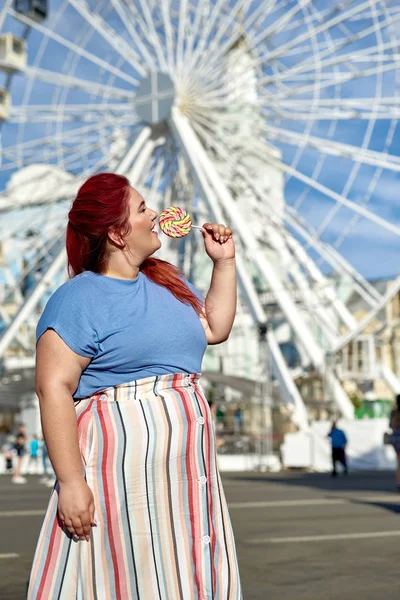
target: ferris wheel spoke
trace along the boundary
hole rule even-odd
[[[377,112],[373,111],[369,112],[352,110],[345,110],[337,111],[333,110],[319,111],[314,113],[308,112],[301,113],[287,112],[277,106],[274,107],[270,106],[269,111],[262,109],[262,114],[273,120],[292,120],[293,122],[300,121],[312,121],[328,121],[334,119],[337,121],[346,120],[368,120],[372,119],[377,120],[383,120],[400,119],[400,108],[393,109],[389,112]]]
[[[169,68],[169,72],[172,73],[174,69],[174,37],[172,28],[171,23],[171,17],[169,8],[169,0],[161,0],[161,10],[163,22],[164,27],[166,36],[166,47],[167,61]]]
[[[397,69],[400,62],[400,58],[393,62],[393,57],[381,55],[377,55],[374,60],[380,64],[368,69],[360,70],[353,64],[346,65],[349,69],[350,73],[341,73],[340,75],[332,73],[315,73],[315,77],[307,76],[313,80],[313,85],[285,87],[285,92],[274,93],[275,98],[279,100],[289,98],[293,96],[315,92],[316,87],[320,89],[343,84],[366,77],[373,75],[380,75],[385,72]],[[276,79],[275,85],[279,85],[283,80]],[[289,83],[297,80],[295,75]],[[381,64],[386,60],[389,64]],[[267,84],[271,85],[271,79]],[[259,88],[265,91],[265,87]],[[262,91],[260,96],[263,97]]]
[[[313,259],[309,256],[299,241],[292,235],[286,231],[286,241],[293,254],[300,266],[307,274],[312,284],[313,289],[315,285],[317,295],[321,300],[324,307],[333,309],[343,324],[351,330],[357,326],[357,321],[345,304],[338,298],[334,290],[331,282],[323,275]]]
[[[156,195],[159,189],[163,175],[163,172],[166,164],[166,160],[167,160],[166,156],[161,155],[158,161],[156,161],[156,165],[153,168],[153,175],[151,184],[150,188],[146,192],[146,202],[149,206],[155,201]]]
[[[264,157],[267,163],[273,164],[273,165],[296,178],[337,203],[350,209],[390,232],[400,236],[400,227],[386,220],[342,195],[332,190],[326,186],[314,180],[308,176],[287,164],[283,163],[278,163],[275,159],[268,157],[269,158]]]
[[[204,21],[204,16],[205,10],[209,8],[204,0],[201,0],[194,8],[194,15],[193,22],[188,29],[186,43],[185,58],[185,62],[183,74],[183,80],[186,84],[186,80],[190,78],[189,77],[190,70],[189,65],[192,65],[193,54],[195,50],[195,42],[199,35],[201,22]]]
[[[389,61],[393,60],[392,56],[383,53],[387,50],[392,50],[398,47],[399,41],[391,41],[379,46],[379,53],[374,54],[378,48],[372,48],[368,47],[364,49],[351,52],[344,55],[335,55],[325,60],[318,60],[311,64],[307,64],[300,63],[297,67],[293,67],[281,73],[276,74],[273,76],[266,76],[259,79],[260,86],[275,84],[283,81],[290,77],[291,82],[294,76],[312,71],[314,71],[308,75],[312,77],[316,75],[315,71],[318,69],[319,72],[328,67],[335,66],[349,62],[352,66],[356,63],[377,61],[382,60]],[[321,75],[330,76],[333,74],[329,72],[327,73],[321,73]]]
[[[76,104],[50,105],[35,105],[13,106],[11,110],[9,122],[14,123],[55,122],[65,122],[83,121],[87,122],[96,121],[100,121],[114,113],[115,118],[119,113],[132,113],[132,106],[125,104],[105,104]]]
[[[212,26],[208,33],[203,32],[203,35],[201,39],[203,43],[203,48],[200,42],[192,58],[191,64],[194,65],[202,72],[202,67],[210,63],[210,61],[215,64],[231,45],[239,38],[239,31],[235,23],[239,14],[246,11],[253,0],[238,0],[233,6],[228,14],[221,21],[215,36],[207,47],[207,54],[204,51],[209,35],[212,31]],[[231,33],[223,45],[222,40],[229,29]],[[219,17],[216,14],[216,19]]]
[[[333,64],[339,64],[342,60],[339,51],[348,45],[359,42],[367,37],[376,33],[376,25],[371,25],[356,34],[347,34],[343,39],[336,41],[331,45],[329,47],[318,52],[318,60],[316,63],[316,57],[313,55],[296,64],[292,67],[285,70],[282,74],[281,78],[286,78],[291,77],[293,72],[301,68],[309,69],[316,69],[320,61],[327,56],[332,58]],[[389,16],[385,21],[380,23],[381,30],[392,26],[400,20],[400,13],[393,18]],[[397,47],[396,41],[393,41],[393,48]],[[357,51],[357,53],[363,53],[363,49]],[[269,56],[266,56],[265,60],[269,60]],[[367,55],[367,48],[365,51]]]
[[[73,170],[75,161],[89,157],[90,153],[91,153],[102,148],[103,144],[108,143],[113,143],[114,135],[111,131],[106,136],[100,139],[97,136],[95,140],[89,140],[85,143],[80,145],[78,151],[72,147],[63,147],[57,149],[57,165],[61,167],[61,168]],[[31,164],[37,164],[37,154],[32,154],[25,159],[25,165],[28,166]],[[55,152],[48,150],[48,164],[51,164],[51,159]],[[95,157],[93,160],[97,160]]]
[[[184,45],[186,29],[188,24],[188,0],[181,0],[179,8],[178,27],[176,47],[176,55],[177,75],[179,79],[183,69],[184,59]]]
[[[291,295],[296,294],[296,300],[301,302],[302,308],[306,313],[308,318],[316,321],[320,327],[327,344],[331,347],[338,342],[338,326],[332,318],[317,291],[315,286],[311,287],[311,283],[305,276],[297,254],[291,251],[287,241],[288,234],[284,237],[285,243],[282,243],[282,237],[279,244],[274,243],[275,233],[274,229],[267,225],[266,228],[267,247],[273,248],[279,258],[280,262],[290,278],[289,283],[281,283],[282,287],[286,289]]]
[[[343,229],[342,233],[338,236],[333,244],[332,244],[336,249],[339,248],[343,241],[360,219],[360,215],[354,215],[347,226]],[[382,174],[383,169],[380,168],[376,170],[372,179],[367,188],[364,198],[364,205],[368,204],[372,195],[374,192],[377,184]],[[395,132],[398,124],[394,121],[392,121],[387,137],[383,151],[383,154],[387,154],[390,147],[392,143]]]
[[[290,206],[285,207],[284,217],[289,227],[296,231],[309,247],[313,248],[321,257],[325,261],[341,276],[350,275],[361,296],[371,307],[381,300],[381,296],[377,290],[341,255],[332,246],[321,239],[317,234],[314,228],[303,218],[299,214],[294,208]]]
[[[398,172],[400,171],[400,157],[385,155],[380,152],[372,151],[365,147],[358,147],[343,143],[308,135],[306,136],[290,130],[279,128],[266,124],[264,128],[267,134],[269,139],[276,139],[280,141],[296,147],[306,146],[314,149],[321,153],[344,157],[362,163],[380,167]]]
[[[136,71],[139,75],[144,76],[147,72],[143,67],[140,61],[141,60],[137,53],[133,51],[131,46],[112,28],[104,21],[100,15],[91,11],[86,1],[87,0],[69,0],[69,4],[73,6],[78,13],[102,36],[104,40],[122,56]],[[134,81],[136,85],[139,81],[136,77]]]
[[[124,17],[124,26],[130,31],[143,54],[143,56],[147,57],[148,63],[151,67],[152,70],[157,70],[157,65],[156,58],[153,54],[154,46],[154,36],[152,36],[148,26],[143,15],[138,8],[132,1],[123,6],[118,11],[121,19],[124,14],[126,14],[126,20]],[[120,6],[122,0],[116,0],[114,6]],[[126,13],[120,11],[125,8]]]
[[[243,25],[243,29],[248,32],[252,26],[257,26],[258,22],[264,23],[267,15],[273,14],[277,4],[277,0],[266,0],[260,3],[258,7],[252,13],[252,14],[245,19]]]
[[[290,206],[286,207],[284,218],[290,227],[312,248],[339,274],[343,276],[349,275],[357,291],[370,307],[374,307],[381,300],[381,296],[373,286],[347,261],[333,248],[328,244],[319,238],[316,233],[309,224],[304,221]]]
[[[286,118],[295,120],[306,116],[310,119],[333,119],[365,119],[373,117],[377,119],[390,119],[399,117],[400,109],[400,97],[380,96],[376,98],[336,98],[326,99],[322,98],[318,100],[318,107],[310,109],[310,101],[302,99],[294,100],[287,99],[280,101],[277,105],[292,112],[284,113]],[[267,112],[266,108],[263,108],[263,113],[267,116],[271,118],[271,114]],[[270,102],[267,97],[263,97],[263,102]]]
[[[59,165],[64,169],[71,161],[66,158],[75,151],[74,147],[68,146],[64,146],[60,147],[58,144],[57,149],[57,160]],[[54,164],[54,148],[49,143],[43,148],[41,148],[41,159],[47,159],[47,164]],[[24,153],[23,157],[25,166],[33,165],[38,163],[38,153],[32,149],[28,152]],[[88,141],[80,146],[79,146],[81,153],[79,156],[85,156],[90,149],[95,147],[99,147],[98,136],[96,136],[95,141]],[[6,163],[0,167],[0,171],[5,171],[17,168],[19,166],[20,156],[18,156],[14,163]]]
[[[0,31],[1,29],[9,11],[12,4],[13,4],[13,0],[5,0],[5,2],[2,9],[0,9]]]
[[[78,89],[82,91],[87,92],[95,96],[101,96],[124,100],[133,100],[135,96],[134,92],[82,79],[35,67],[26,66],[21,69],[28,77],[47,83],[68,87],[72,89]]]
[[[299,2],[279,18],[274,21],[270,26],[254,37],[251,30],[248,35],[249,41],[249,50],[255,49],[260,43],[266,39],[270,40],[279,33],[283,31],[286,25],[302,10],[312,1],[310,0],[300,0]]]
[[[216,23],[219,14],[224,4],[224,0],[216,0],[215,4],[211,6],[211,10],[201,31],[196,30],[195,35],[198,36],[196,49],[194,49],[192,44],[192,54],[190,55],[188,64],[191,68],[194,66],[196,59],[200,52],[204,52],[206,46],[206,42],[212,30]],[[200,0],[197,10],[200,16],[201,11],[210,10],[210,3]],[[199,25],[200,19],[198,23]]]
[[[382,0],[366,0],[366,1],[354,7],[347,10],[339,10],[339,7],[336,7],[332,10],[333,18],[327,20],[315,27],[310,27],[309,30],[292,39],[275,50],[270,53],[269,59],[272,60],[283,55],[291,48],[299,45],[303,42],[308,40],[311,36],[316,38],[320,34],[339,25],[347,20],[351,17],[361,12],[365,8],[370,8]],[[262,33],[261,40],[266,36]],[[257,40],[255,46],[260,42]],[[349,2],[346,4],[350,4],[353,2]]]
[[[142,55],[145,59],[150,69],[155,70],[156,68],[156,64],[153,57],[146,46],[141,37],[138,33],[133,26],[131,22],[132,18],[132,13],[128,13],[128,7],[120,0],[111,0],[112,5],[119,16],[121,21],[128,32],[133,42],[135,43]],[[139,21],[137,18],[138,15],[136,15],[137,22],[139,25]]]
[[[18,20],[38,31],[48,38],[57,42],[61,45],[73,51],[77,54],[91,62],[116,75],[121,79],[135,86],[136,86],[139,80],[128,75],[122,71],[114,67],[108,62],[81,48],[76,44],[70,41],[46,27],[14,11],[10,11],[13,16]]]
[[[114,130],[106,129],[106,125],[101,131],[95,131],[93,137],[89,136],[86,138],[85,142],[80,144],[79,146],[65,145],[60,148],[63,159],[64,165],[71,163],[71,156],[84,156],[89,153],[92,149],[96,149],[105,143],[110,143],[115,138],[116,134]]]
[[[377,18],[389,15],[395,15],[399,14],[399,8],[395,5],[390,8],[390,4],[393,4],[397,0],[386,0],[388,4],[383,5],[382,1],[379,5],[375,5],[374,8]],[[349,22],[354,22],[370,18],[370,11],[367,11],[349,19]]]
[[[42,147],[60,142],[71,142],[75,135],[79,137],[92,131],[98,131],[99,127],[98,123],[75,128],[39,138],[25,142],[19,143],[13,146],[9,146],[3,149],[3,153],[6,158],[12,158],[17,157],[21,151],[31,151],[33,150],[37,157],[37,150]],[[114,120],[110,123],[107,123],[108,126],[123,125],[130,126],[125,117],[120,117],[120,119]]]
[[[293,57],[313,54],[315,50],[315,45],[317,41],[317,47],[318,53],[326,46],[327,42],[313,39],[313,35],[310,35],[311,43],[308,45],[304,43],[287,51],[284,56],[285,58],[289,57],[292,59]],[[266,63],[268,67],[272,64],[279,64],[277,59],[270,60],[270,53],[276,49],[271,42],[274,36],[272,34],[268,39],[268,45],[264,48],[255,48],[258,54],[260,67]],[[291,23],[287,23],[284,30],[285,35],[289,36],[293,30],[295,31],[302,27],[307,27],[312,18],[304,12],[304,15],[297,15],[297,18]],[[328,9],[321,12],[321,17],[317,19],[319,22],[323,18],[329,18],[330,15],[335,13],[336,10]],[[261,23],[256,23],[255,27],[259,33],[264,33],[264,27],[263,22],[260,18]],[[282,72],[290,69],[282,65]],[[346,4],[353,1],[354,0],[347,0]],[[306,7],[308,8],[312,7],[312,3]],[[346,3],[342,3],[343,8]],[[257,36],[253,35],[251,36],[254,38]]]
[[[85,159],[85,164],[94,163],[99,160],[98,153],[94,156],[89,156],[93,153],[100,152],[104,143],[111,143],[115,137],[111,134],[105,137],[105,139],[100,141],[97,139],[91,144],[86,144],[76,152],[73,154],[71,153],[61,159],[61,166],[73,172],[77,169],[81,170],[82,163],[82,159]],[[87,170],[92,170],[91,166],[87,166]]]
[[[163,50],[161,42],[158,34],[154,25],[151,13],[147,4],[147,0],[137,0],[142,10],[144,20],[149,30],[149,38],[153,47],[154,47],[159,63],[160,67],[166,71],[168,71],[168,64],[165,56]]]
[[[284,32],[286,36],[292,36],[292,33],[302,27],[307,27],[312,18],[304,9],[303,13],[297,13],[296,18],[291,22],[285,24]],[[275,49],[271,42],[274,38],[276,34],[271,34],[268,38],[265,47],[260,47],[254,48],[257,52],[261,65],[268,61],[271,46],[274,51]],[[303,51],[307,52],[307,49],[312,52],[314,46],[303,44],[299,47],[295,47],[289,50],[285,53],[285,57],[290,56],[295,56],[298,54],[303,54]],[[252,40],[257,37],[256,33],[259,35],[264,33],[265,29],[265,14],[264,17],[260,17],[254,25],[255,33],[251,32]],[[326,9],[325,11],[321,11],[321,21],[322,19],[322,14],[327,19],[332,13],[332,9]],[[281,4],[279,4],[276,9],[282,9]],[[309,4],[305,8],[309,9],[313,4]],[[322,40],[318,44],[323,45]],[[350,2],[354,0],[346,0]],[[288,1],[286,4],[290,4]],[[282,33],[280,31],[276,33]]]
[[[206,26],[200,34],[198,45],[192,56],[190,63],[191,68],[196,68],[200,74],[207,76],[210,69],[214,70],[219,61],[226,55],[227,50],[233,46],[238,40],[240,36],[240,26],[238,22],[235,27],[235,22],[241,14],[245,14],[253,0],[237,0],[234,4],[228,7],[220,6],[216,3],[212,14],[207,22]],[[208,39],[209,40],[214,28],[216,28],[215,35],[207,46]],[[224,7],[226,14],[222,14]],[[224,36],[227,38],[222,44]],[[264,6],[265,11],[268,6]],[[227,31],[229,35],[226,37]]]
[[[87,178],[87,177],[99,172],[106,166],[108,171],[110,166],[110,162],[113,156],[106,153],[100,158],[99,158],[97,162],[93,162],[89,161],[89,163],[82,171],[82,178]]]
[[[399,58],[387,65],[378,65],[369,69],[366,69],[362,71],[355,70],[350,73],[342,75],[327,81],[318,81],[312,85],[300,86],[301,87],[286,88],[285,93],[279,92],[275,95],[275,99],[278,100],[285,99],[289,97],[315,92],[316,86],[319,91],[330,87],[344,84],[353,81],[357,81],[363,78],[366,78],[372,75],[379,75],[385,72],[396,70],[400,67],[400,56]]]
[[[135,187],[139,186],[147,175],[151,166],[152,159],[152,155],[155,149],[166,140],[160,137],[156,139],[147,139],[143,145],[143,149],[131,168],[126,175],[130,182],[131,186]]]

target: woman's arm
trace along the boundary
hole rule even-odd
[[[218,344],[227,340],[233,325],[236,311],[237,297],[236,268],[235,257],[228,259],[214,262],[211,283],[209,290],[205,299],[205,314],[206,318],[204,323],[207,340],[210,345],[214,344]]]
[[[214,264],[210,288],[205,299],[204,314],[200,316],[206,335],[208,344],[218,344],[227,340],[233,325],[236,309],[237,298],[236,279],[235,245],[232,236],[232,230],[224,225],[215,223],[205,223],[201,229],[204,240],[206,252]]]
[[[76,389],[82,372],[89,363],[91,359],[75,354],[53,330],[47,330],[40,338],[37,346],[36,363],[36,391],[39,399],[43,432],[49,455],[60,486],[59,501],[59,516],[69,531],[82,539],[88,539],[94,518],[93,496],[85,481],[79,444],[76,414],[72,395]]]

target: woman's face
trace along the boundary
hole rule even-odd
[[[146,206],[145,200],[142,197],[135,189],[130,188],[129,207],[130,213],[129,222],[132,231],[124,239],[125,246],[134,261],[138,266],[162,246],[155,229],[158,213]]]

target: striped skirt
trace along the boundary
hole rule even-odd
[[[27,600],[241,600],[242,595],[233,534],[225,498],[217,468],[214,433],[209,405],[199,384],[199,375],[174,374],[147,378],[110,388],[78,402],[76,406],[81,453],[87,482],[94,495],[96,527],[92,528],[90,542],[76,541],[62,527],[57,517],[58,484],[53,490],[35,553]]]

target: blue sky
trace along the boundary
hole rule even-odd
[[[360,164],[353,184],[347,190],[347,185],[355,167],[354,161],[327,155],[316,180],[338,193],[346,192],[348,198],[362,205],[367,202],[368,209],[389,221],[400,225],[399,174],[392,171],[378,172],[376,167]],[[395,276],[399,270],[399,238],[363,218],[356,222],[338,250],[365,276],[370,278]],[[131,84],[113,76],[82,57],[75,65],[73,54],[54,41],[49,41],[44,49],[42,34],[32,30],[28,38],[29,52],[29,63],[54,72],[69,73],[76,77],[132,91]],[[56,10],[63,4],[58,0],[51,0],[50,5],[50,17],[45,25],[69,40],[75,40],[87,50],[133,77],[138,76],[134,68],[130,65],[95,32],[89,39],[90,31],[82,19],[71,6],[62,14]],[[364,120],[339,121],[334,128],[332,120],[316,121],[308,128],[308,122],[294,119],[273,120],[272,125],[291,131],[350,144],[357,147],[365,141],[370,123]],[[13,105],[18,106],[28,97],[28,104],[77,103],[104,101],[77,90],[61,88],[51,83],[33,82],[31,89],[25,77],[18,75],[13,79],[11,90]],[[343,98],[369,98],[399,95],[399,74],[391,70],[378,81],[376,76],[341,85],[339,90],[334,86],[299,97],[318,103],[318,99],[334,98],[337,93]],[[299,214],[317,229],[335,204],[332,200],[309,188],[299,209]],[[394,134],[390,146],[386,147],[391,123],[377,120],[370,133],[367,147],[378,152],[388,151],[392,155],[400,156],[400,138],[397,124],[393,124]],[[42,135],[52,135],[56,129],[48,124],[30,124],[21,129],[9,123],[2,127],[3,147],[14,145],[17,138],[24,142]],[[353,212],[347,208],[340,208],[321,239],[334,244],[353,218]],[[296,165],[297,170],[312,177],[321,159],[320,152],[304,146]],[[294,207],[305,190],[305,185],[292,177],[286,182],[285,201]],[[264,51],[272,51],[304,31],[304,25],[295,30],[285,29],[269,41]],[[296,3],[277,3],[277,11],[265,17],[263,27],[267,28]],[[285,162],[292,165],[298,148],[274,140]],[[118,17],[111,15],[109,24],[117,29],[124,39],[130,40]],[[349,33],[356,33],[367,26],[367,20],[360,20],[346,24]],[[376,36],[372,35],[349,49],[358,50],[377,44]],[[21,32],[21,25],[8,17],[2,31]],[[286,67],[295,64],[297,59],[284,55],[279,62]],[[264,74],[276,74],[279,64],[265,64]],[[10,172],[0,171],[0,189],[4,188]],[[313,4],[315,10],[326,10],[326,0],[316,0]],[[331,40],[340,40],[343,33],[333,28]],[[391,32],[383,30],[383,41],[390,39]],[[64,125],[64,130],[76,128],[76,123]],[[338,72],[347,73],[348,67],[341,65]],[[279,93],[279,88],[271,86],[271,94]],[[254,1],[251,10],[256,10],[260,2]],[[326,43],[322,35],[317,38],[318,43]],[[349,52],[348,46],[338,53]],[[100,5],[92,0],[90,6]],[[333,8],[337,0],[328,4]],[[5,77],[0,75],[0,86]],[[45,157],[37,156],[39,163]],[[376,179],[373,189],[372,182]]]

